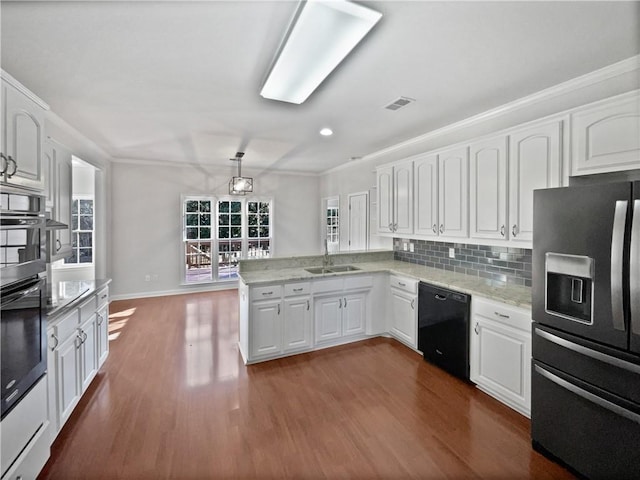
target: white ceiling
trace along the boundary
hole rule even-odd
[[[361,2],[384,14],[370,35],[303,105],[291,105],[260,98],[260,86],[298,2],[289,1],[75,2],[1,2],[1,66],[50,105],[52,110],[116,159],[155,160],[228,166],[236,151],[245,151],[244,167],[302,172],[320,172],[489,109],[640,53],[640,2],[416,2],[388,1]],[[415,98],[416,102],[395,112],[383,107],[400,96]],[[333,137],[321,137],[317,132],[326,125],[335,130]]]

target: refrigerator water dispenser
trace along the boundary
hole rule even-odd
[[[593,293],[594,261],[591,257],[553,253],[546,253],[545,262],[546,290],[545,309],[547,313],[585,324],[593,324]]]

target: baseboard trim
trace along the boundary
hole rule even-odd
[[[160,297],[165,296],[181,295],[195,293],[212,292],[226,290],[237,289],[238,285],[237,282],[229,282],[231,283],[215,284],[207,284],[209,285],[185,289],[178,289],[150,292],[142,292],[126,294],[114,295],[110,295],[110,301],[125,300],[144,298]]]

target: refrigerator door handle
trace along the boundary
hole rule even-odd
[[[640,336],[640,199],[634,200],[633,217],[633,221],[631,229],[630,268],[629,278],[630,286],[630,320],[632,333]]]
[[[616,404],[598,396],[565,380],[541,367],[539,365],[535,365],[535,371],[542,376],[559,386],[579,396],[584,399],[593,403],[618,415],[626,418],[640,425],[640,415],[639,415]]]
[[[612,320],[614,329],[625,332],[623,294],[623,262],[624,240],[628,202],[620,200],[616,201],[611,244],[611,288]]]
[[[612,356],[575,343],[548,332],[535,327],[534,332],[535,334],[543,339],[580,354],[622,369],[638,374],[640,374],[640,365],[629,362],[623,359]]]

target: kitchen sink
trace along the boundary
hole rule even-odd
[[[351,265],[336,265],[338,266],[322,267],[314,267],[306,268],[305,270],[310,273],[314,274],[337,273],[353,271],[360,270],[359,268]]]
[[[342,272],[346,272],[360,270],[360,268],[352,266],[353,265],[339,265],[335,266],[331,266],[327,268],[332,272],[337,273]]]

